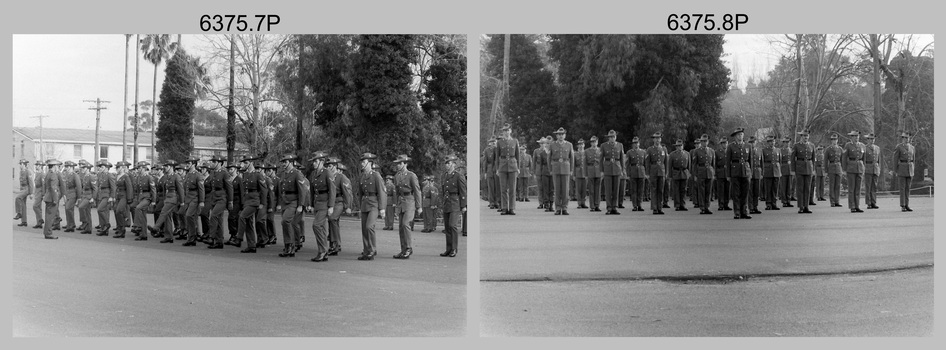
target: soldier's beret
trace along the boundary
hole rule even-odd
[[[829,139],[833,140],[837,140],[839,137],[838,133],[832,133],[829,138]]]
[[[732,137],[733,137],[737,134],[742,133],[744,133],[744,128],[737,128],[729,135]]]
[[[401,154],[392,162],[394,163],[398,163],[407,162],[411,161],[411,157],[410,159],[407,155]]]
[[[798,132],[797,131],[797,135],[805,136],[809,135],[809,134],[807,130],[803,130]]]
[[[598,140],[598,138],[596,136],[592,136],[589,140],[589,142],[597,142]]]
[[[445,157],[445,163],[448,162],[454,161],[454,162],[458,161],[458,157],[452,154]]]
[[[501,128],[501,130],[505,131],[506,130],[511,130],[511,125],[509,123],[505,123]]]
[[[579,139],[577,142],[577,144],[583,144],[585,143],[584,139]]]
[[[613,130],[610,130],[606,136],[609,137],[616,137],[617,135],[616,131],[612,129]]]
[[[307,161],[311,163],[315,161],[315,160],[328,158],[328,153],[323,151],[318,151],[313,154],[313,156]]]
[[[748,139],[748,143],[755,143],[756,141],[756,137],[754,136],[750,136]]]
[[[360,160],[362,160],[367,159],[372,160],[377,158],[377,156],[371,153],[363,153],[360,158]]]
[[[863,137],[866,139],[875,139],[875,135],[872,133],[870,133]]]
[[[639,143],[639,137],[635,136],[634,136],[631,141],[631,144],[638,143]]]
[[[289,161],[295,161],[296,159],[296,155],[290,154],[285,154],[280,160],[280,162]]]
[[[857,131],[852,131],[847,134],[849,136],[858,136],[861,134]]]
[[[564,128],[562,127],[559,128],[559,129],[552,133],[555,134],[565,134],[566,132]]]
[[[655,132],[651,137],[652,138],[661,138],[662,136],[663,135],[659,132]]]

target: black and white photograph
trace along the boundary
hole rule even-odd
[[[11,226],[11,304],[13,337],[458,337],[467,335],[467,34],[283,34],[190,34],[12,35],[12,197],[15,213]]]
[[[487,337],[912,337],[933,335],[934,43],[932,34],[726,34],[480,34],[479,138],[480,334]]]

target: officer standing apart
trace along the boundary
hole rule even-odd
[[[684,141],[678,138],[674,144],[675,150],[669,154],[670,172],[670,178],[672,181],[672,194],[674,202],[675,211],[688,211],[685,202],[685,196],[687,184],[689,177],[690,157],[689,152],[683,150]]]
[[[495,149],[496,175],[499,179],[500,201],[500,210],[503,215],[516,215],[515,210],[515,193],[517,178],[519,171],[519,145],[518,140],[511,137],[511,126],[507,123],[501,129],[502,137],[497,140],[497,144]]]
[[[780,162],[781,156],[779,148],[774,146],[775,140],[774,136],[770,135],[766,137],[766,145],[762,150],[763,189],[766,205],[766,210],[780,210],[777,204],[777,192],[779,181],[781,177],[781,169]]]
[[[866,151],[864,155],[865,171],[865,200],[867,205],[867,209],[876,209],[880,208],[876,204],[876,197],[878,177],[880,173],[880,166],[881,152],[880,147],[874,144],[875,136],[871,133],[865,136],[867,143],[865,149]]]
[[[378,157],[373,154],[369,153],[364,153],[360,159],[362,170],[362,175],[359,181],[359,191],[361,220],[363,244],[363,254],[356,259],[361,260],[372,260],[377,254],[376,248],[375,225],[375,221],[379,214],[379,209],[386,206],[385,188],[381,177],[379,173],[373,170],[372,161]],[[385,215],[382,211],[381,215],[383,219]]]
[[[734,139],[733,143],[728,146],[726,158],[730,161],[730,174],[732,181],[732,193],[733,201],[734,219],[752,219],[748,214],[747,206],[749,181],[751,177],[751,172],[750,163],[753,151],[750,145],[744,141],[744,128],[737,128],[731,135]]]
[[[848,135],[851,141],[845,145],[841,159],[842,167],[847,174],[848,183],[848,206],[852,213],[860,213],[864,211],[859,208],[860,194],[865,168],[864,159],[864,155],[866,151],[866,147],[863,143],[859,142],[859,132],[855,131],[851,131]]]
[[[19,177],[20,181],[20,190],[15,199],[15,205],[16,215],[13,220],[20,220],[20,223],[16,226],[27,226],[27,218],[26,201],[32,196],[33,190],[33,181],[29,169],[29,161],[22,159],[19,162],[20,173]]]
[[[731,193],[730,168],[730,163],[727,157],[728,145],[728,140],[724,135],[719,139],[716,151],[715,152],[717,156],[715,160],[716,191],[716,195],[718,203],[718,210],[732,210],[729,204]]]
[[[58,206],[63,189],[59,172],[62,164],[61,162],[55,159],[51,159],[46,162],[49,169],[44,179],[44,195],[43,200],[45,203],[45,218],[43,232],[46,239],[58,239],[57,236],[52,235],[52,227],[58,213]]]
[[[618,197],[624,195],[620,192],[620,184],[622,176],[625,172],[624,167],[625,162],[623,145],[615,140],[617,133],[611,129],[607,135],[608,141],[604,142],[600,147],[599,163],[601,164],[601,169],[603,176],[603,187],[607,210],[606,215],[618,215],[621,214],[617,211]]]
[[[901,143],[896,146],[892,160],[894,163],[894,171],[898,178],[898,184],[900,191],[900,206],[902,212],[909,212],[913,211],[909,206],[910,187],[912,183],[912,178],[914,174],[915,148],[910,142],[910,136],[905,132],[900,135]]]
[[[589,204],[592,212],[600,212],[601,193],[602,183],[602,168],[601,164],[602,152],[598,144],[598,140],[596,136],[592,136],[589,141],[590,147],[584,151],[584,170],[587,180]]]
[[[797,133],[802,139],[792,147],[792,152],[791,156],[796,180],[795,190],[800,214],[810,214],[809,206],[811,202],[811,191],[810,189],[814,172],[814,159],[815,149],[814,145],[808,142],[809,136],[808,131],[801,131]]]
[[[633,206],[632,211],[644,211],[642,208],[642,199],[644,195],[644,181],[647,175],[645,166],[647,153],[639,147],[639,138],[635,136],[631,139],[630,148],[625,155],[626,164],[624,168],[628,178],[630,193],[630,199]]]
[[[829,187],[829,199],[831,203],[831,207],[842,207],[839,202],[840,198],[840,191],[841,177],[843,172],[841,159],[844,151],[838,144],[839,135],[836,133],[832,133],[830,140],[831,144],[825,150],[826,174],[827,172]]]
[[[693,170],[693,175],[696,179],[696,196],[699,208],[701,209],[700,214],[712,214],[709,208],[710,199],[715,175],[715,160],[716,156],[714,150],[708,146],[709,136],[704,134],[699,138],[700,146],[692,152],[691,166]]]
[[[550,159],[550,172],[553,178],[554,197],[555,203],[556,215],[569,215],[567,211],[569,198],[568,195],[569,181],[574,165],[574,149],[572,144],[565,140],[566,132],[564,128],[560,127],[555,133],[557,140],[549,145]]]
[[[669,165],[669,160],[666,148],[661,143],[661,133],[656,131],[652,136],[653,145],[647,149],[647,159],[646,163],[649,168],[648,173],[652,185],[651,208],[654,215],[664,215],[662,208],[665,196],[664,189],[664,185]]]
[[[466,181],[465,176],[456,171],[457,156],[450,155],[445,158],[446,172],[443,177],[441,186],[443,195],[443,202],[442,207],[444,215],[444,221],[446,228],[446,251],[439,255],[443,257],[456,257],[458,250],[459,222],[461,214],[466,212]]]
[[[529,202],[528,190],[532,173],[531,169],[532,167],[532,156],[527,153],[524,145],[520,145],[519,148],[520,155],[519,156],[519,174],[517,180],[518,195],[517,196],[519,201],[525,202]]]

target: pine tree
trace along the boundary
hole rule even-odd
[[[197,96],[195,89],[195,79],[192,73],[194,60],[183,51],[179,50],[176,55],[167,62],[165,73],[165,81],[162,87],[158,107],[162,117],[158,124],[156,149],[159,153],[159,161],[164,162],[168,160],[184,161],[190,156],[194,148],[192,132],[193,117],[195,112],[195,103]]]

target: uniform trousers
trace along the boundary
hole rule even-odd
[[[225,200],[216,200],[211,209],[209,215],[209,231],[208,236],[216,241],[216,243],[222,243],[224,235],[223,234],[223,215],[227,205]]]
[[[45,202],[45,220],[43,228],[43,232],[46,237],[52,236],[52,229],[56,220],[59,210],[58,201],[54,202]]]
[[[672,179],[672,192],[674,204],[675,208],[685,208],[685,199],[687,183],[688,179]]]
[[[415,217],[416,209],[412,207],[413,208],[404,209],[398,208],[398,212],[397,215],[399,219],[399,235],[401,251],[403,253],[412,248],[412,223]]]
[[[44,205],[45,205],[41,193],[40,195],[34,194],[34,198],[33,209],[35,215],[37,219],[37,224],[41,225],[45,223],[43,212]]]
[[[79,215],[80,226],[78,229],[83,232],[90,232],[91,224],[91,195],[81,195],[77,204]],[[24,220],[25,223],[25,217]]]
[[[790,197],[792,196],[791,191],[791,183],[793,179],[791,175],[782,175],[781,180],[779,186],[779,196],[783,206],[790,204]]]
[[[763,177],[763,191],[766,204],[767,207],[776,207],[777,199],[777,190],[780,177]]]
[[[708,177],[710,178],[700,179],[697,180],[698,192],[698,196],[700,208],[705,210],[709,210],[710,200],[713,187],[714,178]]]
[[[869,206],[875,206],[876,204],[877,181],[878,177],[877,174],[864,174],[865,199],[865,203]]]
[[[498,178],[495,174],[491,172],[486,174],[487,186],[488,193],[487,194],[488,201],[490,205],[499,205],[500,200],[497,198],[498,190]]]
[[[817,200],[822,200],[824,197],[825,175],[819,175],[821,176],[816,176],[813,182],[813,190],[815,193],[811,196],[819,199]]]
[[[642,204],[642,200],[644,195],[644,178],[630,178],[628,186],[629,187],[630,197],[631,202],[634,208],[641,208]]]
[[[114,209],[116,221],[116,227],[120,228],[120,232],[124,232],[124,227],[128,227],[128,216],[130,213],[129,206],[130,208],[129,200],[121,196],[117,196],[115,200],[115,204]]]
[[[196,241],[198,234],[198,218],[203,207],[199,205],[197,201],[195,200],[185,205],[186,209],[185,216],[185,225],[187,229],[187,242],[192,242]]]
[[[623,205],[627,191],[628,179],[626,178],[621,178],[619,182],[618,197],[617,203],[619,207],[623,207]]]
[[[259,205],[243,205],[241,210],[239,211],[236,235],[237,240],[242,241],[245,234],[248,248],[255,248],[257,243],[256,221],[256,217]]]
[[[598,177],[587,177],[588,185],[588,194],[589,204],[590,208],[596,209],[600,209],[602,181],[602,178]]]
[[[762,179],[756,178],[752,178],[750,181],[750,196],[748,205],[750,209],[754,211],[758,211],[758,202],[762,196],[762,192],[761,185]]]
[[[528,198],[528,194],[529,178],[527,177],[517,177],[517,198],[523,201]]]
[[[827,174],[829,185],[829,198],[832,205],[839,205],[840,195],[841,175],[842,174],[838,173],[833,174]]]
[[[898,176],[898,182],[900,193],[900,204],[901,208],[910,206],[909,205],[910,187],[912,183],[912,177]]]
[[[540,191],[541,193],[541,200],[543,203],[550,204],[554,201],[554,194],[553,179],[552,175],[540,175],[541,181]]]
[[[363,245],[363,255],[367,255],[376,253],[376,245],[375,224],[378,214],[378,209],[371,209],[370,211],[361,211],[361,222]]]
[[[651,210],[656,211],[662,211],[662,205],[665,201],[664,183],[666,182],[664,176],[654,176],[650,177],[652,185],[651,206]]]
[[[721,210],[729,206],[730,199],[731,193],[731,182],[730,178],[723,177],[721,178],[716,178],[717,189],[716,194],[719,209]]]
[[[312,226],[314,235],[316,239],[316,243],[319,254],[327,253],[329,247],[327,226],[328,222],[328,207],[324,209],[316,209],[313,214],[313,222]]]
[[[235,235],[238,235],[239,229],[239,223],[243,209],[242,205],[237,204],[235,199],[235,202],[233,206],[233,210],[228,210],[227,215],[227,231],[231,238],[235,237]]]
[[[430,206],[425,206],[423,214],[422,213],[424,224],[424,229],[430,231],[436,230],[436,210],[431,208]]]
[[[27,223],[27,217],[26,202],[29,195],[28,188],[20,191],[16,197],[15,202],[15,207],[16,213],[21,217],[21,223]]]
[[[859,209],[860,196],[860,192],[864,174],[862,173],[853,173],[847,172],[848,186],[848,209]]]
[[[516,172],[499,172],[498,179],[499,179],[500,197],[500,208],[506,210],[515,210],[515,192],[518,173]]]
[[[797,204],[800,210],[808,210],[811,199],[810,197],[811,193],[811,186],[812,174],[804,175],[800,174],[795,176],[795,185]]]
[[[393,196],[390,198],[388,198],[388,201],[393,203],[386,206],[385,211],[385,216],[384,220],[385,224],[385,228],[393,228],[395,217],[396,219],[395,208],[393,201]],[[489,203],[492,204],[492,202]]]
[[[735,216],[741,216],[748,215],[747,204],[748,202],[750,178],[746,177],[733,177],[731,186],[732,190],[733,210]]]
[[[64,205],[66,221],[66,229],[75,229],[76,226],[75,221],[75,208],[77,203],[78,197],[74,193],[70,191],[70,194],[65,195]]]
[[[328,218],[328,228],[329,226],[328,235],[328,240],[331,247],[336,248],[340,248],[340,217],[344,209],[344,202],[340,201],[336,201],[333,208],[333,212]]]
[[[151,204],[150,195],[143,194],[139,195],[138,203],[135,207],[134,216],[134,225],[140,228],[144,228],[148,226],[147,223],[146,211]]]
[[[615,209],[617,205],[620,188],[621,176],[619,175],[605,175],[602,182],[603,189],[605,197],[605,201],[607,210]]]
[[[172,217],[177,210],[177,197],[175,193],[167,194],[158,217],[154,224],[154,228],[160,232],[163,230],[165,238],[173,238],[174,227]]]
[[[569,197],[568,196],[569,178],[570,176],[566,174],[556,174],[552,176],[553,180],[554,193],[555,209],[558,210],[566,210],[568,206]]]
[[[107,229],[107,226],[110,226],[109,222],[110,220],[111,206],[108,200],[108,197],[101,196],[97,200],[97,205],[96,209],[98,214],[98,223],[101,229]]]
[[[459,224],[459,219],[461,215],[461,211],[453,211],[451,212],[444,212],[444,219],[446,235],[445,234],[446,242],[446,251],[458,250]]]
[[[289,202],[281,205],[282,212],[281,219],[283,238],[285,244],[293,244],[298,242],[296,223],[296,216],[302,216],[302,213],[297,213],[297,200],[293,200]]]
[[[588,196],[588,183],[587,178],[584,177],[580,178],[576,177],[575,181],[576,187],[576,198],[578,207],[582,207],[585,206],[586,197]]]

